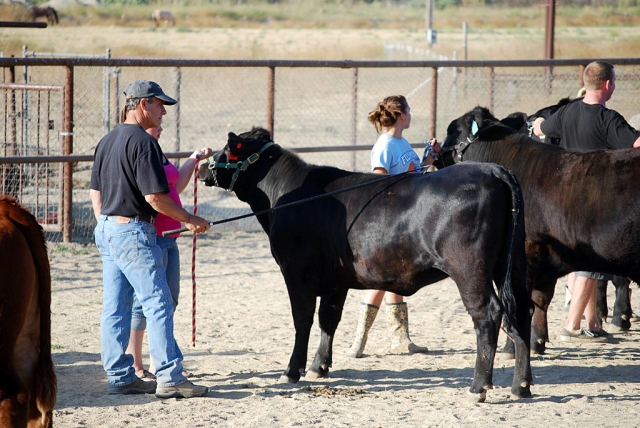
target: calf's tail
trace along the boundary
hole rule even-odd
[[[524,245],[525,235],[524,206],[521,188],[515,176],[506,168],[500,167],[496,175],[505,183],[506,188],[510,190],[511,200],[510,226],[500,254],[500,260],[506,261],[503,284],[499,285],[500,299],[503,309],[505,326],[508,331],[518,326],[516,293],[526,294],[525,263],[526,259]],[[518,270],[515,277],[518,283],[514,285],[514,269]],[[518,262],[518,266],[513,265]]]

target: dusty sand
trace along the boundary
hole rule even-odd
[[[475,356],[475,333],[452,280],[445,280],[425,288],[409,299],[411,336],[417,344],[430,347],[428,355],[386,355],[383,350],[387,340],[383,311],[374,324],[363,359],[349,359],[345,354],[352,341],[361,291],[350,291],[334,344],[334,363],[328,378],[288,385],[277,384],[293,349],[294,330],[286,289],[264,233],[230,232],[217,233],[213,230],[198,240],[197,265],[197,339],[195,348],[191,346],[191,237],[179,238],[183,258],[182,294],[176,315],[176,336],[185,356],[184,366],[195,373],[195,383],[207,385],[211,391],[204,398],[159,400],[153,396],[108,396],[105,374],[100,363],[101,259],[94,245],[49,244],[53,280],[52,327],[53,358],[57,372],[59,392],[53,420],[56,427],[268,427],[313,426],[321,427],[524,426],[589,427],[638,426],[640,365],[638,328],[635,324],[629,333],[615,335],[614,343],[599,345],[576,345],[560,342],[557,333],[563,322],[563,289],[565,281],[560,279],[550,311],[551,341],[546,355],[532,357],[533,398],[514,401],[508,399],[514,363],[496,358],[493,390],[488,392],[485,404],[470,403],[465,395],[472,379]],[[315,325],[310,343],[309,364],[320,337]],[[640,308],[640,291],[633,295],[633,307]]]

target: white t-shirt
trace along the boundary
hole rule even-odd
[[[386,134],[381,134],[371,151],[371,165],[372,171],[376,168],[383,168],[391,175],[399,174],[408,171],[417,169],[420,165],[420,158],[405,138],[398,139]]]

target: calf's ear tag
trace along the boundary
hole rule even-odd
[[[472,126],[471,131],[472,129],[472,135],[474,136],[478,133],[479,129],[479,127],[476,121],[474,119],[472,122]]]

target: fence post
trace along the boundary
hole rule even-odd
[[[487,107],[489,111],[493,112],[494,96],[493,97],[494,91],[494,68],[489,66],[488,71],[488,86],[487,84],[488,92],[488,100]]]
[[[15,90],[9,90],[8,104],[8,112],[5,118],[5,127],[8,118],[9,128],[9,137],[8,144],[5,144],[4,151],[4,156],[16,156],[17,133],[16,122],[16,105]],[[15,166],[2,164],[2,193],[16,196],[16,189],[11,178],[15,173]],[[9,66],[9,84],[15,84],[15,66]],[[6,127],[5,129],[5,141],[6,139]]]
[[[173,147],[173,151],[178,152],[180,151],[180,101],[173,107],[175,120],[175,129]],[[173,92],[175,99],[180,100],[181,82],[181,67],[174,67],[173,72]]]
[[[16,122],[16,103],[15,90],[11,89],[9,99],[9,113],[10,135],[8,156],[16,156],[17,133]],[[9,70],[9,83],[14,84],[15,82],[15,67],[10,65]]]
[[[431,103],[430,118],[429,135],[428,139],[436,138],[437,105],[437,78],[438,80],[437,71],[437,67],[433,67],[431,70]]]
[[[111,125],[110,121],[111,117],[110,108],[110,92],[111,94],[110,85],[110,67],[106,66],[104,70],[103,79],[103,136],[111,130]],[[107,48],[105,57],[110,60],[110,50],[111,49]]]
[[[64,132],[61,134],[64,136],[63,155],[71,155],[73,152],[73,112],[74,70],[72,65],[66,65],[66,76],[64,94]],[[73,187],[73,162],[65,162],[63,168],[63,205],[62,226],[63,242],[72,242],[72,237],[73,214],[72,212],[73,202],[72,197]]]
[[[268,79],[267,88],[268,92],[267,99],[267,129],[271,134],[271,138],[274,139],[274,117],[275,89],[275,67],[271,65],[268,69]]]
[[[17,140],[16,143],[17,155],[24,154],[28,146],[30,139],[29,135],[30,131],[28,124],[30,124],[31,120],[29,108],[30,95],[29,91],[24,90],[22,93],[22,107],[20,124],[21,132],[21,150],[18,149]],[[23,79],[25,85],[29,83],[29,71],[28,66],[23,66]],[[23,57],[27,57],[27,45],[23,45]],[[20,180],[20,191],[22,188],[22,180]],[[23,168],[21,165],[20,172],[22,173]]]
[[[353,69],[352,90],[352,102],[353,110],[351,131],[351,142],[353,146],[357,145],[357,127],[358,119],[357,121],[358,107],[358,69],[357,67]],[[352,170],[355,171],[356,169],[356,152],[354,151],[352,155]]]
[[[114,105],[113,112],[113,119],[114,129],[120,122],[120,67],[116,68],[112,68],[112,75],[114,82],[113,87],[113,104]]]

